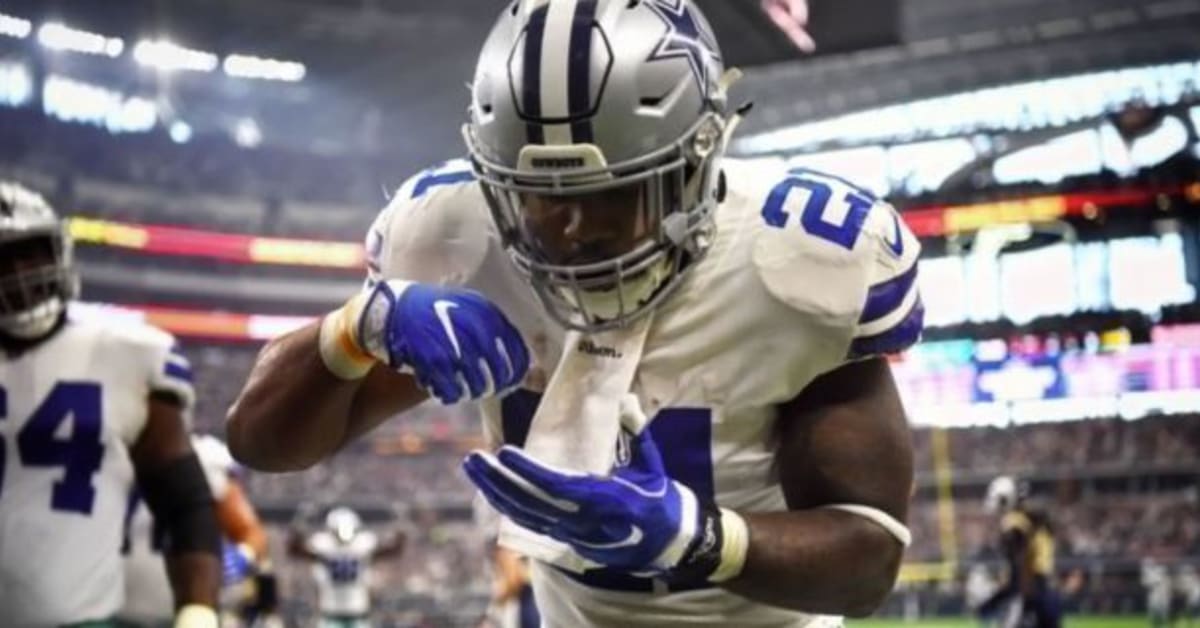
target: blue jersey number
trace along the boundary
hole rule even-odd
[[[95,382],[59,382],[37,408],[16,437],[18,458],[21,464],[28,467],[62,467],[63,475],[53,486],[50,503],[53,510],[90,515],[95,501],[95,489],[91,481],[102,465],[104,449],[101,438],[101,387]],[[7,393],[0,387],[0,420],[7,415]],[[61,439],[56,435],[67,419],[72,421],[70,435]],[[2,475],[5,447],[0,441],[0,473]],[[3,490],[3,477],[0,475],[0,491]]]
[[[876,199],[870,192],[831,175],[827,175],[804,169],[790,170],[790,176],[775,186],[769,194],[762,209],[762,217],[769,226],[782,229],[786,227],[791,215],[785,208],[788,197],[797,189],[808,191],[808,198],[800,215],[800,223],[803,229],[810,234],[847,249],[853,249],[872,206],[876,203]],[[845,218],[839,223],[827,221],[825,217],[831,203],[835,199],[833,186],[829,183],[839,183],[850,190],[835,201],[846,205]]]
[[[347,584],[352,583],[358,580],[360,568],[360,561],[356,559],[343,558],[325,560],[325,564],[332,582],[338,584]]]

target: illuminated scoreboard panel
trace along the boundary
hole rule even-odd
[[[1083,311],[1134,310],[1154,314],[1167,305],[1189,303],[1195,299],[1195,287],[1188,282],[1182,239],[1178,234],[1122,239],[1105,242],[1050,246],[1030,251],[1004,254],[999,257],[984,255],[922,259],[919,278],[928,327],[1006,319],[1021,324],[1043,316],[1066,315]]]
[[[921,344],[892,365],[898,387],[915,424],[960,424],[1026,422],[1040,420],[1065,420],[1101,416],[1139,417],[1152,412],[1200,411],[1200,325],[1157,328],[1153,343],[1104,348],[1094,335],[1065,349],[1058,338],[1034,339],[1030,337],[1006,347],[1004,341],[952,341]]]

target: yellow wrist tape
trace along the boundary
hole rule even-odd
[[[344,380],[362,379],[375,364],[376,359],[362,348],[355,335],[355,328],[366,300],[366,294],[359,294],[347,302],[343,307],[328,314],[322,320],[319,335],[319,348],[322,361],[331,373]]]

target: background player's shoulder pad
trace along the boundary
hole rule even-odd
[[[1003,532],[1013,532],[1028,533],[1031,527],[1030,519],[1023,512],[1017,511],[1012,511],[1004,515],[1001,524],[1001,528]]]
[[[191,411],[195,403],[194,380],[191,364],[180,348],[174,336],[166,331],[147,324],[120,324],[107,327],[108,337],[111,344],[107,349],[123,356],[136,357],[139,366],[144,370],[149,392],[163,394],[175,398],[179,403],[185,419],[190,422]]]
[[[484,198],[469,163],[464,160],[452,160],[421,172],[403,183],[369,229],[364,242],[369,283],[383,279],[403,279],[442,284],[461,284],[473,276],[481,264],[494,231]]]

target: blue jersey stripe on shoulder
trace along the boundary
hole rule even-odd
[[[416,184],[411,195],[411,199],[416,199],[421,197],[432,188],[442,185],[448,185],[463,182],[473,181],[476,177],[472,171],[460,171],[456,172],[451,172],[435,174],[421,178]]]
[[[870,287],[862,313],[859,320],[860,325],[880,319],[901,307],[905,298],[912,288],[917,276],[917,260],[914,259],[911,267],[903,273],[893,278]]]
[[[852,358],[900,352],[914,344],[919,340],[923,328],[924,316],[924,308],[919,296],[909,313],[898,324],[887,330],[876,335],[858,338],[852,341],[849,354]]]
[[[188,365],[179,363],[172,361],[167,361],[164,367],[164,375],[190,383],[193,381],[193,373],[191,369]]]

